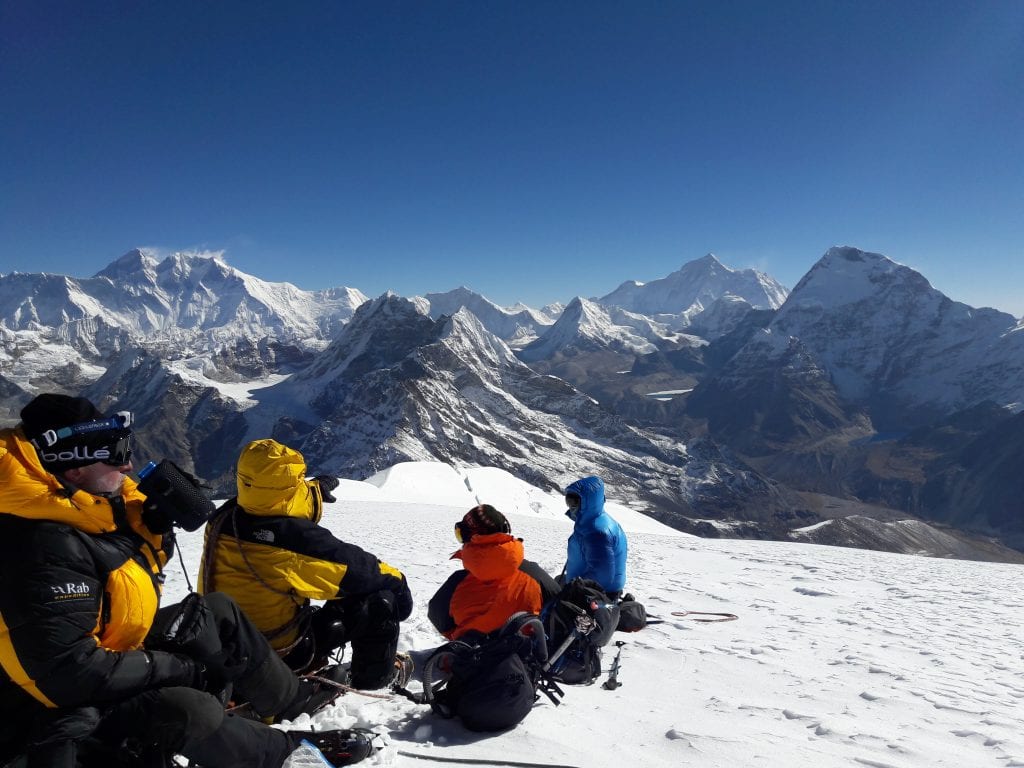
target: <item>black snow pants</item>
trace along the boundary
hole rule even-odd
[[[112,705],[48,711],[46,721],[33,724],[32,746],[21,762],[28,768],[105,768],[124,766],[134,768],[163,768],[172,754],[180,754],[206,768],[279,768],[295,747],[292,737],[257,720],[226,713],[222,700],[212,693],[187,687],[169,687],[149,690]],[[212,615],[218,637],[231,665],[235,699],[248,702],[262,716],[272,716],[285,709],[297,697],[299,682],[288,666],[283,662],[229,596],[213,592],[203,598]],[[179,607],[174,605],[159,609],[155,625]]]
[[[351,651],[350,682],[355,689],[374,690],[388,685],[394,673],[394,664],[400,629],[398,617],[400,609],[396,604],[396,597],[391,591],[385,590],[362,597],[349,597],[328,601],[313,613],[306,637],[283,659],[292,668],[300,672],[323,665],[328,654],[348,643]]]

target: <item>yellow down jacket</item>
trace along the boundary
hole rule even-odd
[[[0,430],[0,702],[5,713],[41,707],[49,708],[101,703],[126,697],[156,684],[151,656],[139,650],[151,626],[159,603],[162,575],[173,541],[150,531],[141,520],[143,496],[128,477],[119,496],[105,497],[70,488],[44,469],[20,428]]]
[[[226,502],[207,526],[198,588],[203,592],[222,591],[232,596],[255,625],[278,651],[287,648],[299,637],[299,616],[311,601],[363,596],[383,590],[409,595],[404,574],[355,545],[341,541],[319,523],[322,513],[322,496],[317,480],[306,480],[306,464],[301,454],[269,438],[250,443],[240,455],[237,471],[237,497]]]

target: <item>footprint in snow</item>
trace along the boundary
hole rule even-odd
[[[831,597],[836,595],[834,593],[812,589],[804,587],[795,587],[793,591],[802,594],[809,596],[827,596]]]

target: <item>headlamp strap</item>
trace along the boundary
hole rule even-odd
[[[100,431],[120,430],[129,428],[133,421],[132,411],[122,411],[108,418],[74,424],[56,429],[47,430],[30,442],[37,448],[51,447],[59,441],[75,435],[87,434]],[[40,445],[40,441],[45,441],[45,445]]]

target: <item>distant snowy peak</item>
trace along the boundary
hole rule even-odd
[[[854,312],[858,322],[871,324],[882,338],[907,331],[916,331],[925,326],[938,330],[943,325],[952,333],[997,332],[1001,334],[1015,327],[1017,321],[1011,315],[988,308],[977,309],[950,299],[932,286],[923,275],[882,255],[844,246],[831,248],[800,281],[776,315],[772,324],[774,328],[804,336],[813,331],[817,318],[844,316]]]
[[[577,297],[566,307],[557,321],[540,339],[521,350],[520,357],[527,362],[548,359],[559,353],[570,349],[581,350],[593,350],[605,348],[632,354],[647,354],[658,350],[660,345],[674,340],[679,336],[665,325],[657,322],[648,317],[613,306],[604,306],[588,299]]]
[[[484,363],[485,371],[499,366],[520,365],[510,347],[486,328],[478,317],[467,308],[461,308],[449,318],[442,331],[440,339],[462,358],[473,358]]]
[[[367,298],[355,289],[341,288],[312,292],[304,291],[291,284],[267,282],[238,271],[224,261],[222,253],[177,253],[158,261],[152,252],[137,249],[130,251],[91,278],[81,279],[41,274],[0,276],[0,325],[15,331],[34,329],[59,339],[80,334],[69,326],[105,326],[123,335],[116,345],[137,343],[144,346],[171,340],[180,345],[205,338],[208,345],[233,336],[256,340],[267,336],[298,341],[329,338]]]
[[[688,314],[688,322],[685,327],[692,333],[696,334],[707,340],[713,340],[725,335],[737,328],[747,315],[755,309],[746,299],[726,292],[707,307]]]
[[[615,306],[646,315],[691,315],[710,306],[718,299],[727,294],[740,298],[755,308],[778,308],[784,301],[788,293],[784,287],[768,275],[753,269],[734,270],[724,265],[711,253],[702,258],[688,263],[679,270],[663,278],[646,283],[628,281],[597,301],[604,306]]]
[[[226,281],[244,278],[244,273],[239,273],[227,264],[221,251],[176,252],[160,260],[152,250],[133,249],[96,274],[94,278],[105,278],[113,283],[115,287],[147,287],[153,291],[168,293],[170,289],[180,288],[183,284],[192,286],[204,284],[209,288],[220,286]],[[86,286],[89,281],[82,281]]]
[[[462,308],[466,308],[475,315],[490,332],[517,347],[523,346],[536,338],[555,322],[544,313],[520,304],[512,308],[502,308],[481,295],[465,287],[460,287],[448,292],[427,294],[425,298],[429,305],[429,315],[435,319],[443,315],[453,315]]]
[[[388,367],[403,359],[419,346],[436,340],[438,324],[428,316],[422,304],[398,296],[389,292],[360,306],[337,336],[318,356],[314,364],[294,377],[295,381],[322,381],[335,378],[345,373],[351,365],[357,376],[369,371]]]
[[[919,273],[880,254],[862,251],[852,246],[831,247],[824,255],[805,275],[791,293],[793,303],[818,303],[833,309],[889,293],[898,291],[933,300],[940,300],[945,298]]]
[[[771,321],[770,332],[783,338],[796,337],[822,362],[843,397],[852,402],[888,403],[894,414],[920,408],[932,413],[946,413],[988,400],[1007,405],[1024,401],[1024,346],[1010,332],[1018,323],[1011,315],[987,308],[977,309],[949,299],[917,272],[882,255],[847,247],[832,247],[801,280]]]
[[[540,310],[543,315],[549,318],[554,322],[564,312],[565,306],[562,302],[553,302],[553,303],[546,305]],[[1024,319],[1022,319],[1022,323],[1024,323]]]
[[[96,273],[95,278],[107,278],[112,281],[125,280],[137,281],[140,275],[149,276],[151,283],[155,278],[155,273],[159,260],[155,258],[151,251],[140,249],[134,249],[129,251],[102,270]]]
[[[430,318],[420,303],[392,294],[386,294],[363,305],[331,345],[320,354],[314,364],[293,378],[296,382],[316,380],[322,383],[344,375],[348,378],[363,376],[370,372],[408,366],[423,354],[422,350],[438,344],[446,346],[453,356],[452,370],[472,368],[486,373],[501,366],[522,365],[503,341],[487,330],[476,316],[465,307],[438,320]]]

